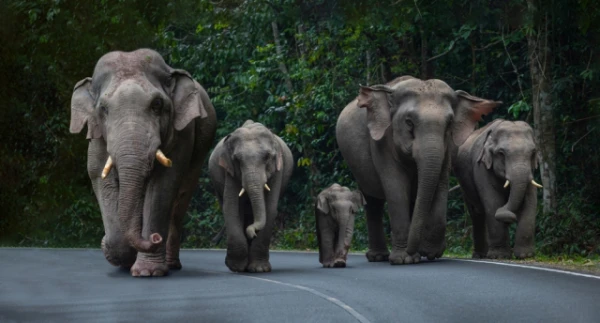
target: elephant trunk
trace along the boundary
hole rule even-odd
[[[346,260],[348,251],[350,248],[353,235],[354,227],[354,216],[347,216],[347,220],[341,223],[340,223],[338,243],[341,243],[341,246],[339,246],[339,250],[340,250],[342,254],[336,256]]]
[[[246,228],[246,234],[249,239],[252,239],[256,237],[258,231],[262,230],[266,224],[266,212],[264,191],[265,189],[265,182],[256,170],[250,170],[252,171],[245,172],[244,185],[251,203],[254,218],[254,222]]]
[[[410,255],[417,253],[420,246],[426,221],[432,207],[434,197],[437,191],[440,180],[446,149],[444,146],[444,140],[438,136],[431,136],[425,138],[419,142],[419,149],[416,155],[416,161],[418,170],[417,174],[418,178],[417,194],[411,222],[406,252]]]
[[[118,217],[125,236],[129,242],[137,251],[149,253],[156,251],[162,242],[162,238],[160,234],[156,233],[150,234],[149,240],[142,238],[142,227],[144,200],[143,192],[146,186],[146,181],[150,173],[153,160],[148,159],[153,155],[148,153],[150,149],[149,145],[143,144],[145,140],[134,140],[128,138],[147,138],[145,131],[139,131],[136,135],[125,139],[121,139],[115,151],[116,166],[119,178]]]
[[[531,182],[532,176],[530,167],[526,164],[520,163],[511,168],[506,174],[507,179],[510,184],[506,189],[510,189],[509,199],[508,199],[507,203],[496,211],[495,216],[496,220],[507,223],[513,223],[517,221],[516,211],[521,208],[527,189]]]

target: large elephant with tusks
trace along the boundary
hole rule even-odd
[[[452,151],[465,140],[474,129],[481,116],[490,112],[500,103],[472,96],[462,91],[455,91],[443,81],[435,79],[425,80],[404,76],[383,85],[361,87],[358,97],[344,108],[337,121],[336,138],[341,152],[366,199],[366,208],[369,243],[369,249],[366,255],[369,261],[388,261],[392,264],[408,264],[420,262],[421,254],[429,259],[440,257],[444,250],[449,170]],[[388,252],[382,221],[384,202],[387,202],[390,219],[392,240],[392,253]]]
[[[105,233],[101,243],[106,259],[113,265],[129,268],[133,276],[163,276],[171,269],[181,269],[179,253],[183,217],[198,183],[203,162],[213,142],[216,128],[216,118],[214,109],[205,90],[186,71],[171,68],[156,51],[148,49],[141,49],[131,52],[110,52],[101,57],[97,63],[92,77],[85,78],[76,84],[72,95],[70,133],[80,133],[86,124],[89,141],[87,166],[90,179],[101,210]]]

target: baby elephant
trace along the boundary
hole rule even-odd
[[[527,123],[520,121],[515,122],[498,119],[484,127],[473,132],[459,148],[453,167],[462,189],[465,201],[472,219],[474,247],[473,258],[509,258],[513,255],[510,246],[508,227],[510,223],[517,223],[514,248],[514,253],[517,258],[534,257],[534,241],[537,198],[536,187],[542,187],[533,180],[533,172],[537,167],[536,147],[533,136],[533,130]]]
[[[318,195],[315,208],[317,235],[319,247],[319,260],[323,267],[329,268],[334,267],[345,267],[348,252],[352,238],[354,227],[354,215],[362,205],[366,204],[365,199],[360,191],[353,191],[336,183],[324,190]]]

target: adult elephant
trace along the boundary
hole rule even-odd
[[[510,223],[517,223],[515,236],[514,253],[517,258],[533,257],[535,253],[534,239],[537,198],[536,187],[542,187],[533,180],[533,172],[537,167],[536,147],[532,129],[527,123],[520,121],[513,122],[497,118],[491,123],[472,133],[464,143],[458,148],[457,155],[453,162],[453,169],[459,181],[468,210],[472,219],[474,246],[473,258],[508,258],[512,256],[508,227]]]
[[[87,123],[88,153],[88,173],[101,210],[105,233],[101,245],[107,260],[113,265],[131,268],[132,276],[164,276],[170,268],[181,269],[179,254],[182,219],[195,189],[205,157],[213,142],[216,128],[216,118],[214,109],[205,90],[185,71],[169,67],[158,53],[149,49],[141,49],[131,52],[111,52],[101,57],[97,63],[92,77],[84,79],[76,84],[71,101],[70,133],[79,133]]]
[[[431,260],[442,255],[445,248],[445,231],[449,172],[451,155],[454,145],[460,145],[474,129],[482,114],[487,114],[500,103],[475,97],[461,91],[455,91],[440,79],[421,80],[406,75],[386,84],[360,88],[359,96],[345,107],[337,120],[336,137],[340,150],[366,199],[366,208],[369,243],[369,249],[366,254],[369,261],[388,261],[392,264],[403,264],[418,263],[422,254]],[[388,252],[382,223],[383,207],[387,200],[390,219],[392,240],[392,253]]]
[[[247,120],[244,125],[222,139],[216,146],[209,159],[209,175],[224,215],[227,234],[227,253],[225,263],[232,272],[270,272],[269,248],[274,221],[277,214],[277,205],[291,176],[293,168],[293,158],[291,152],[285,143],[262,124]]]

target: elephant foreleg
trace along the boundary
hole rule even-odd
[[[335,256],[334,250],[335,238],[335,233],[338,229],[336,224],[332,217],[327,215],[320,214],[317,219],[318,224],[319,254],[320,262],[324,267],[328,268],[333,267],[334,260]]]
[[[384,228],[383,226],[384,200],[365,195],[364,195],[367,202],[365,209],[367,219],[368,237],[369,250],[367,251],[366,256],[369,262],[376,262],[387,261],[390,253],[389,252],[386,243]]]
[[[346,267],[347,255],[350,247],[353,234],[354,224],[354,218],[350,217],[345,223],[340,223],[339,228],[336,246],[335,258],[334,263],[334,267]]]
[[[481,200],[485,210],[485,219],[488,236],[488,247],[487,258],[511,258],[512,254],[509,243],[509,237],[508,224],[496,220],[495,215],[497,209],[501,207],[506,203],[505,199],[501,193],[495,190],[491,185],[487,187],[479,188]]]
[[[238,195],[241,189],[241,185],[227,175],[223,197],[222,206],[227,234],[227,253],[225,263],[230,270],[234,272],[242,272],[246,270],[248,263],[248,244],[243,226],[243,219],[240,215],[240,201]]]
[[[514,253],[517,258],[527,258],[534,257],[535,253],[535,246],[534,242],[535,234],[535,224],[537,200],[537,194],[536,189],[533,185],[529,185],[524,200],[518,220],[515,237]]]

